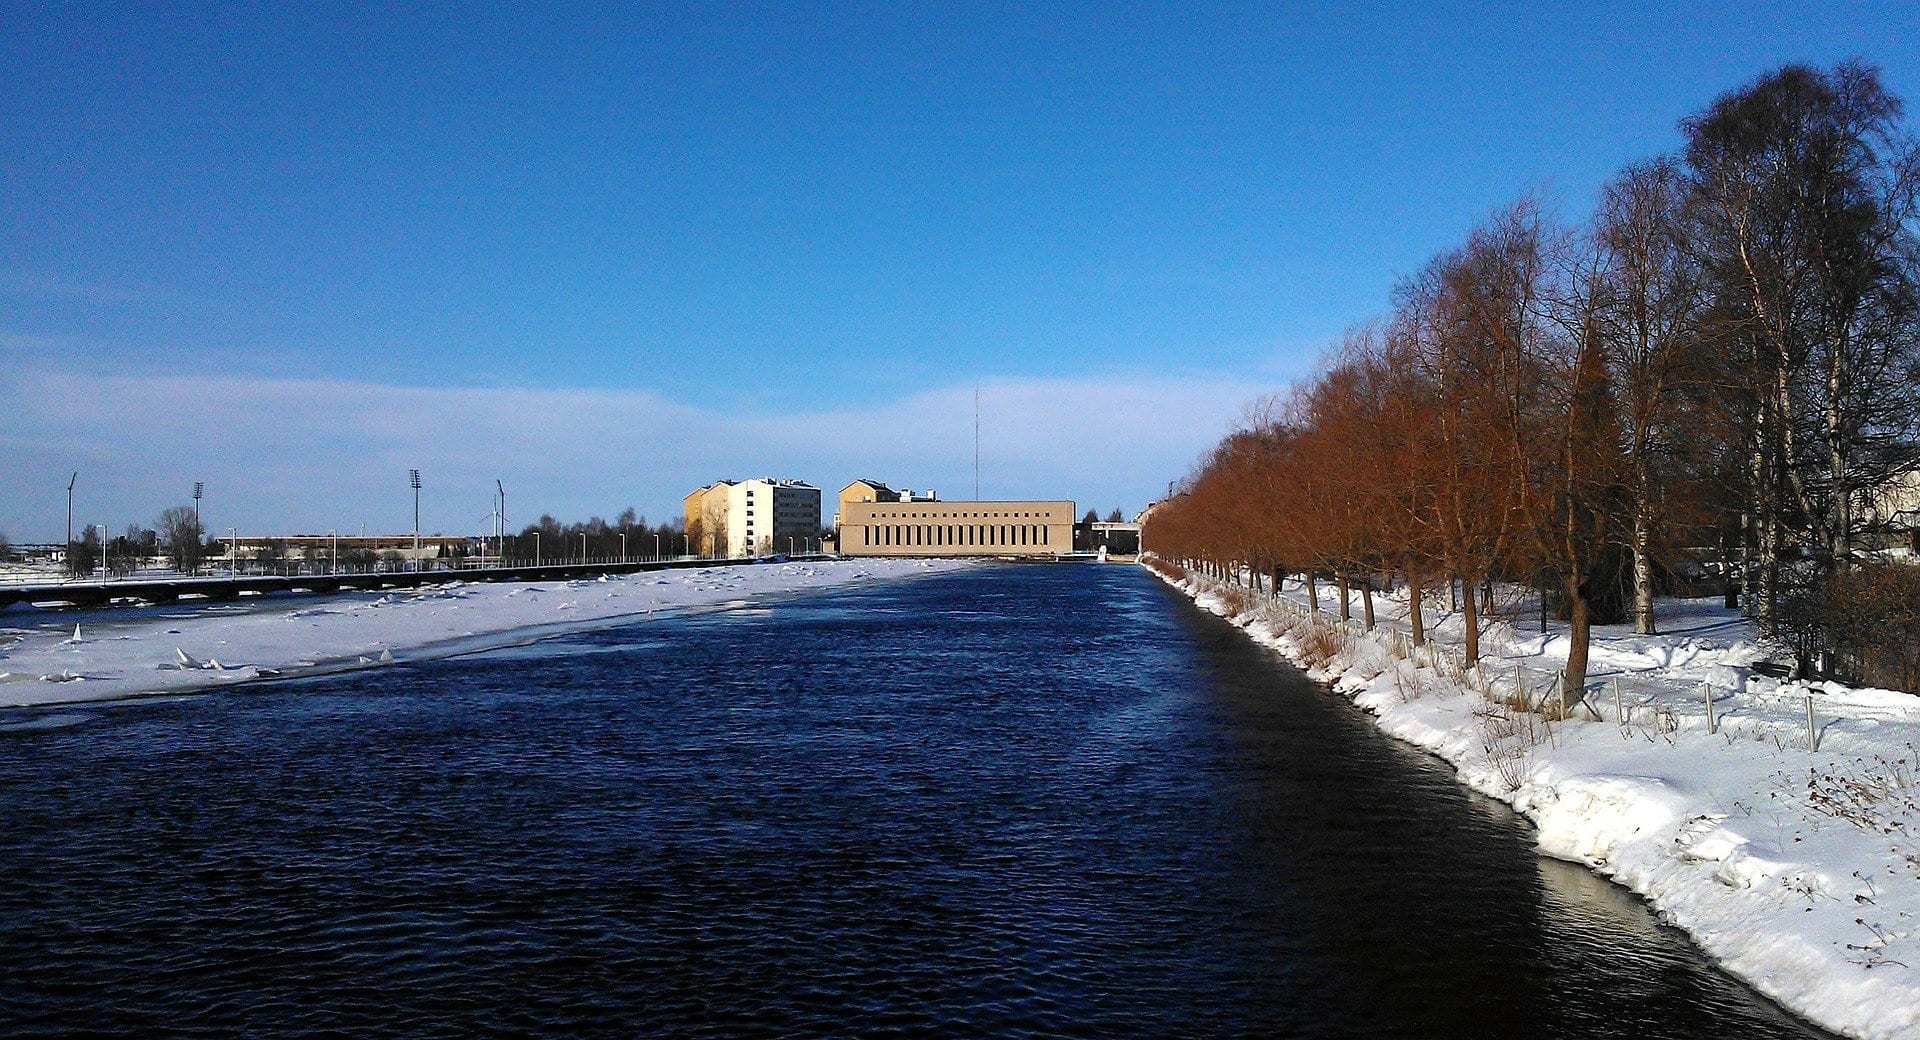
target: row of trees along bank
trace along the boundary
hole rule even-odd
[[[1637,632],[1654,631],[1653,598],[1689,549],[1724,565],[1729,599],[1810,668],[1920,692],[1920,569],[1885,562],[1885,494],[1914,472],[1920,411],[1920,242],[1915,238],[1920,152],[1873,68],[1852,62],[1827,70],[1789,65],[1684,120],[1685,153],[1632,165],[1612,179],[1588,222],[1568,227],[1527,199],[1494,214],[1397,288],[1390,316],[1348,335],[1322,374],[1225,439],[1148,522],[1144,542],[1158,553],[1227,574],[1326,573],[1346,592],[1357,583],[1371,625],[1373,580],[1399,578],[1418,591],[1458,582],[1468,661],[1478,660],[1480,631],[1496,581],[1550,587],[1572,631],[1566,682],[1585,684],[1590,625],[1632,617]],[[1410,624],[1420,639],[1424,622],[1416,595]]]

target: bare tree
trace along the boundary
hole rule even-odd
[[[159,540],[172,567],[183,575],[197,573],[203,559],[205,532],[192,506],[175,506],[164,511],[158,521],[157,529]]]
[[[1701,381],[1702,334],[1705,298],[1700,269],[1685,237],[1687,190],[1681,171],[1671,160],[1656,160],[1631,167],[1606,186],[1593,234],[1598,257],[1596,327],[1616,396],[1629,499],[1629,549],[1632,561],[1634,629],[1638,634],[1654,634],[1655,553],[1669,512],[1679,505],[1668,495],[1674,476],[1672,462],[1686,441],[1686,391]]]
[[[68,574],[75,577],[86,577],[92,574],[101,561],[102,548],[98,529],[92,526],[88,526],[83,530],[81,538],[69,544],[67,559]]]
[[[124,577],[132,574],[148,559],[154,555],[157,549],[157,538],[154,532],[143,529],[136,525],[130,525],[124,533],[110,540],[105,549],[105,559],[108,570],[118,576]]]
[[[1915,461],[1916,424],[1920,424],[1920,292],[1916,292],[1915,214],[1920,198],[1920,148],[1898,125],[1902,107],[1868,66],[1847,62],[1829,71],[1790,65],[1716,101],[1702,116],[1687,122],[1687,158],[1699,207],[1696,241],[1730,331],[1726,339],[1746,381],[1749,537],[1760,594],[1747,600],[1757,616],[1771,628],[1787,579],[1802,600],[1823,576],[1852,565],[1861,531],[1860,506],[1876,489]],[[1800,577],[1784,569],[1791,549],[1812,561],[1812,570]]]

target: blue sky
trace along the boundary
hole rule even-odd
[[[1920,99],[1920,4],[925,5],[606,5],[475,15],[381,8],[217,11],[6,4],[0,59],[0,397],[0,530],[20,541],[59,536],[67,473],[81,470],[84,512],[115,527],[150,521],[198,478],[220,493],[217,523],[286,531],[410,525],[405,468],[427,470],[429,526],[474,529],[495,475],[524,490],[516,516],[609,514],[629,502],[660,518],[693,483],[774,471],[832,487],[864,474],[957,496],[971,489],[971,387],[985,387],[987,494],[1068,495],[1097,508],[1139,508],[1259,395],[1306,371],[1341,329],[1382,312],[1392,285],[1498,204],[1540,190],[1577,217],[1622,164],[1679,145],[1677,120],[1779,63],[1865,57],[1900,95]],[[881,420],[912,427],[897,437],[867,432]]]

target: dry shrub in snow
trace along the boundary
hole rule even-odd
[[[1920,834],[1915,833],[1911,822],[1920,818],[1920,753],[1909,743],[1906,755],[1892,757],[1877,755],[1870,759],[1862,758],[1824,770],[1810,769],[1799,798],[1812,810],[1870,832],[1882,834],[1894,840],[1893,850],[1909,864],[1920,871]]]
[[[1403,668],[1395,667],[1394,672],[1396,691],[1403,704],[1420,698],[1425,692],[1424,680],[1418,668]]]
[[[1330,664],[1343,647],[1345,640],[1343,634],[1329,626],[1307,622],[1296,627],[1293,637],[1303,662],[1311,667],[1323,668]]]
[[[1157,557],[1150,556],[1142,563],[1147,567],[1166,578],[1176,582],[1185,580],[1190,576],[1177,566]]]
[[[1493,769],[1506,793],[1516,792],[1529,781],[1532,771],[1533,749],[1550,736],[1551,728],[1532,712],[1504,710],[1496,706],[1477,713],[1480,725],[1482,744],[1489,766]]]
[[[1214,590],[1214,594],[1218,597],[1226,608],[1230,617],[1236,617],[1247,612],[1249,608],[1249,598],[1245,591],[1235,586],[1220,586]]]

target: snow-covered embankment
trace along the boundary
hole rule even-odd
[[[383,665],[395,660],[508,643],[532,636],[665,612],[713,606],[746,599],[925,574],[968,565],[954,560],[841,560],[658,571],[561,582],[459,583],[377,594],[359,593],[296,601],[262,601],[241,612],[184,608],[127,620],[113,620],[73,635],[18,629],[0,631],[0,708],[118,699],[138,695],[197,690],[251,680]]]
[[[1437,650],[1412,650],[1404,636],[1405,601],[1382,596],[1381,628],[1366,635],[1328,615],[1309,617],[1299,590],[1275,604],[1202,576],[1161,573],[1162,577],[1356,701],[1386,732],[1446,758],[1467,785],[1510,803],[1535,823],[1542,853],[1583,863],[1639,893],[1728,968],[1779,1002],[1827,1028],[1867,1038],[1920,1038],[1920,699],[1886,691],[1780,682],[1746,674],[1756,652],[1735,614],[1673,626],[1694,633],[1642,638],[1612,628],[1595,633],[1593,707],[1578,706],[1562,720],[1550,673],[1566,658],[1564,637],[1523,637],[1504,623],[1488,633],[1480,671],[1462,670],[1447,617],[1435,618]],[[1695,617],[1711,609],[1695,601],[1664,605],[1680,617]],[[1816,702],[1812,740],[1805,712],[1809,696]]]

